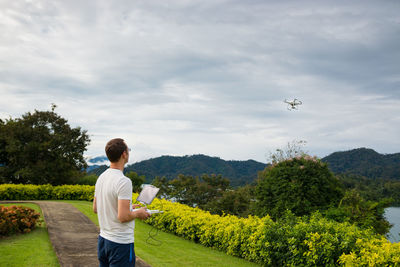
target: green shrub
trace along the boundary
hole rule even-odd
[[[9,206],[11,207],[0,206],[0,236],[5,236],[17,233],[23,233],[30,232],[36,225],[40,217],[40,214],[36,212],[32,209],[27,207],[17,206]]]
[[[342,190],[339,184],[338,180],[328,168],[326,164],[314,157],[305,156],[288,159],[267,167],[264,171],[260,172],[256,189],[256,213],[260,216],[264,216],[268,214],[274,218],[279,218],[288,209],[298,216],[308,215],[317,210],[323,210],[337,204],[343,196]]]
[[[94,195],[94,186],[84,185],[64,185],[62,186],[57,186],[53,187],[53,190],[52,199],[69,200],[82,200],[93,201]]]
[[[81,200],[92,201],[94,197],[94,186],[84,185],[64,185],[60,186],[44,185],[33,185],[11,184],[0,184],[0,200]]]
[[[346,191],[344,198],[341,201],[338,207],[333,207],[323,212],[324,216],[339,222],[348,222],[356,225],[363,229],[367,229],[372,228],[376,233],[381,234],[386,234],[390,231],[391,225],[386,219],[384,215],[385,211],[385,208],[389,207],[392,202],[392,199],[383,199],[378,202],[371,201],[367,201],[362,198],[356,190]]]

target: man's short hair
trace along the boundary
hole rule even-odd
[[[112,162],[118,162],[122,155],[125,150],[126,152],[128,148],[123,139],[119,138],[116,138],[111,140],[106,144],[105,151],[107,156],[111,163]]]

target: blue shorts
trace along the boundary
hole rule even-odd
[[[134,243],[126,244],[122,244],[111,241],[99,236],[98,241],[98,256],[100,267],[126,267],[124,266],[135,267],[135,260]]]

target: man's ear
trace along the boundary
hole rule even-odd
[[[124,160],[128,158],[128,152],[126,151],[124,151],[121,156],[121,158],[122,156]]]

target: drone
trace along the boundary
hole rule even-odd
[[[287,103],[288,104],[287,109],[291,111],[292,110],[298,110],[298,107],[296,107],[302,104],[302,101],[299,100],[295,98],[293,101],[289,101],[285,99],[284,103]]]

